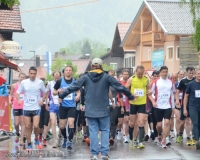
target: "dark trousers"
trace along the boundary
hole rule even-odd
[[[193,109],[192,110],[189,106],[190,117],[192,121],[193,126],[192,130],[194,137],[195,140],[198,141],[200,136],[200,108],[199,110]]]
[[[110,139],[112,136],[113,140],[115,138],[116,128],[116,127],[118,123],[118,109],[116,106],[114,110],[113,107],[110,107]]]

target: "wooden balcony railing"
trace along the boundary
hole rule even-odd
[[[157,31],[153,31],[155,32],[149,31],[151,32],[146,32],[142,33],[142,40],[140,41],[145,42],[152,42],[152,33],[154,37],[154,41],[163,41],[165,37],[163,32]]]

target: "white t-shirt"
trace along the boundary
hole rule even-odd
[[[23,110],[34,111],[32,110],[37,110],[41,109],[41,105],[40,107],[38,103],[41,99],[40,93],[42,93],[40,92],[46,93],[47,91],[44,85],[43,81],[36,78],[34,81],[32,81],[29,79],[23,80],[20,85],[17,91],[18,95],[19,94],[23,92],[24,92],[24,106]]]
[[[163,79],[161,78],[159,79],[153,83],[152,88],[151,86],[151,90],[155,96],[156,104],[157,104],[157,108],[162,109],[164,109],[173,108],[174,104],[174,94],[176,91],[174,83],[171,80],[167,79]]]
[[[47,90],[50,91],[51,97],[50,104],[53,104],[51,103],[55,104],[59,104],[58,99],[58,95],[54,96],[53,94],[54,88],[56,81],[52,80],[54,81],[50,81],[47,86]]]

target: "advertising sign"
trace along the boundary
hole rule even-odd
[[[152,70],[159,70],[162,65],[163,67],[164,63],[164,50],[156,50],[158,51],[154,51],[152,54]]]

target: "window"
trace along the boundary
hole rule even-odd
[[[167,58],[168,60],[172,60],[173,58],[173,47],[169,47],[167,53]]]
[[[148,60],[151,60],[151,49],[149,49],[148,52]]]
[[[181,47],[177,46],[176,53],[176,60],[179,60],[180,58],[180,48]]]
[[[135,56],[133,56],[132,59],[132,67],[135,67]]]
[[[131,68],[132,64],[131,66],[132,58],[133,57],[129,57],[129,63],[128,68]]]
[[[24,63],[19,63],[18,66],[24,66]]]
[[[110,63],[110,67],[111,65],[113,69],[116,70],[117,68],[117,63]]]
[[[128,68],[129,66],[129,59],[127,58],[125,58],[125,68]]]

